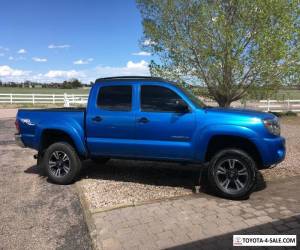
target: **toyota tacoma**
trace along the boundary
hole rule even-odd
[[[285,156],[285,139],[280,136],[280,125],[277,117],[269,113],[241,109],[208,107],[184,87],[160,78],[148,77],[113,77],[97,79],[91,89],[86,108],[36,109],[19,109],[16,119],[16,126],[18,131],[15,136],[16,142],[20,145],[37,150],[38,165],[45,171],[51,181],[58,184],[68,184],[75,181],[80,172],[82,161],[86,159],[90,159],[103,164],[111,158],[117,158],[194,163],[207,169],[206,177],[210,186],[218,195],[233,199],[248,196],[256,185],[257,171],[283,161]]]

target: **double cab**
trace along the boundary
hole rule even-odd
[[[193,163],[206,168],[206,177],[211,188],[219,195],[233,199],[248,196],[256,185],[257,171],[283,161],[285,154],[285,140],[280,135],[280,125],[277,117],[269,113],[247,110],[226,108],[214,108],[206,106],[186,88],[161,78],[147,77],[113,77],[97,79],[91,89],[86,108],[36,109],[19,109],[16,119],[16,125],[17,129],[16,140],[19,145],[37,150],[38,165],[45,171],[52,182],[60,184],[68,184],[75,181],[79,175],[83,159],[91,159],[103,165],[111,158],[120,158],[159,161],[168,161],[188,163]]]

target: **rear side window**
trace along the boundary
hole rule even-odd
[[[144,85],[146,86],[141,86],[141,111],[156,112],[176,112],[176,101],[181,100],[183,99],[175,93],[175,92],[168,88],[160,86],[152,86]]]
[[[100,88],[100,91],[98,97],[97,103],[100,108],[104,110],[115,111],[130,111],[132,108],[132,86],[105,86]]]

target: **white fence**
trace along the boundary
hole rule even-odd
[[[74,105],[79,104],[83,104],[83,105],[87,103],[88,96],[87,94],[83,95],[73,94],[23,94],[16,94],[12,93],[6,94],[0,93],[0,105],[1,103],[8,104],[59,104],[64,104],[64,106],[68,106],[74,104]]]
[[[260,103],[259,108],[260,108],[265,111],[281,112],[290,111],[296,112],[300,112],[300,100],[292,100],[286,99],[288,100],[281,100],[283,101],[277,100],[261,100]]]
[[[243,102],[239,101],[233,102],[230,107],[237,108],[244,108],[258,110],[268,112],[288,112],[286,111],[300,112],[300,99],[298,100],[292,100],[288,99],[284,100],[274,100],[268,99],[270,100],[259,100],[261,101],[255,100],[248,100]],[[207,99],[203,100],[207,105],[212,106],[218,106],[218,105],[215,101]]]
[[[86,105],[88,97],[89,96],[86,94],[26,94],[1,93],[0,94],[0,104],[37,104],[54,104],[63,105],[67,107],[71,105]],[[245,103],[237,102],[232,103],[231,107],[237,108],[241,107],[244,108],[248,108],[265,111],[282,112],[291,111],[296,112],[300,112],[300,100],[274,100],[246,101]],[[204,100],[207,104],[213,106],[218,106],[215,102],[211,100]]]

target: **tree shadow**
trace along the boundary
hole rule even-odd
[[[175,246],[164,249],[174,250],[199,249],[209,250],[210,249],[215,250],[220,249],[224,250],[235,249],[257,249],[277,249],[275,250],[284,249],[300,249],[296,247],[298,247],[300,243],[300,237],[297,237],[297,246],[291,247],[279,247],[281,246],[273,247],[259,247],[257,246],[253,247],[249,247],[233,246],[233,235],[295,235],[299,234],[300,219],[300,215],[296,215],[284,219],[280,219],[272,222],[259,225],[240,230],[235,231],[228,233],[206,238],[204,239],[194,241],[180,245]]]
[[[98,164],[89,160],[84,162],[81,174],[81,178],[98,179],[126,182],[132,182],[150,185],[169,186],[191,188],[197,183],[199,172],[198,166],[164,162],[141,161],[127,160],[117,160],[113,159],[104,164]]]

